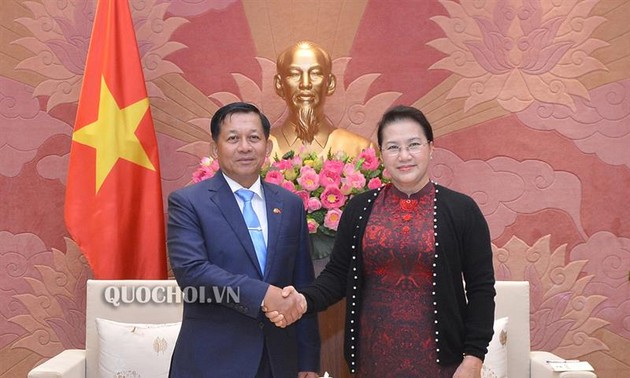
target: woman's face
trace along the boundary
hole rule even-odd
[[[381,153],[384,166],[390,174],[392,183],[401,191],[408,194],[412,194],[417,192],[428,183],[429,179],[428,167],[433,149],[433,144],[428,141],[420,124],[410,119],[403,119],[387,124],[382,131],[382,140]]]

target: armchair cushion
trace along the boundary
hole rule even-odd
[[[494,321],[494,335],[488,347],[488,351],[485,357],[482,369],[482,378],[507,378],[508,365],[507,356],[508,321],[508,317],[504,317]]]
[[[160,324],[180,322],[182,318],[182,303],[180,297],[168,295],[173,292],[180,292],[175,280],[88,280],[87,285],[86,312],[86,377],[99,377],[99,364],[100,346],[98,333],[96,327],[96,318],[100,318],[120,322],[129,323]],[[122,302],[123,295],[127,295],[130,299],[134,293],[154,293],[154,288],[159,288],[161,294],[165,294],[164,301],[134,301],[127,303]],[[119,288],[121,302],[119,306],[107,300],[108,290],[112,287]]]
[[[181,326],[181,322],[161,324],[144,324],[122,323],[96,317],[96,323],[99,342],[99,371],[101,377],[135,376],[146,377],[167,377],[174,346]]]

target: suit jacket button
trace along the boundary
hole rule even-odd
[[[264,324],[261,320],[258,325],[260,329],[263,329],[264,328]]]

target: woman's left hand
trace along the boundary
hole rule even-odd
[[[481,378],[481,372],[483,361],[475,356],[470,355],[466,355],[453,376],[453,378]]]

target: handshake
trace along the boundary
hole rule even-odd
[[[282,289],[276,286],[270,285],[266,293],[263,303],[262,309],[265,313],[266,317],[278,327],[285,328],[301,318],[307,309],[307,305],[305,297],[301,294],[292,286],[288,286]]]

